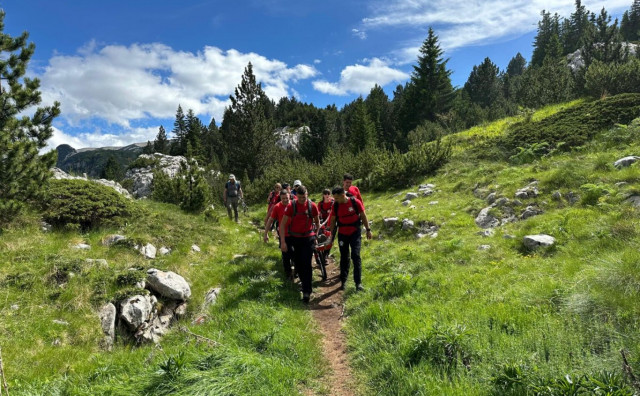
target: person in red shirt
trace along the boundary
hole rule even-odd
[[[264,221],[265,225],[270,217],[270,216],[272,208],[279,202],[280,202],[280,193],[282,189],[282,185],[280,183],[276,183],[273,190],[270,193],[267,200],[268,206],[268,208],[266,216]],[[272,227],[275,223],[277,226],[277,221],[274,223],[272,223]]]
[[[322,201],[318,204],[320,224],[321,227],[328,227],[331,223],[330,224],[331,212],[333,207],[334,201],[331,194],[331,190],[327,189],[323,189],[323,194]]]
[[[335,201],[331,223],[332,234],[335,239],[336,234],[339,242],[340,260],[340,277],[341,283],[340,290],[344,290],[348,276],[350,263],[349,257],[353,261],[354,271],[354,280],[357,291],[363,290],[361,275],[362,267],[360,254],[361,244],[361,228],[364,223],[366,231],[366,238],[371,240],[372,236],[370,226],[362,202],[354,197],[347,197],[344,187],[335,187],[332,192]]]
[[[265,225],[264,236],[264,241],[266,244],[269,240],[269,232],[274,223],[281,224],[281,221],[284,215],[285,208],[290,207],[290,197],[289,193],[286,189],[282,189],[279,194],[280,202],[274,205],[270,213],[269,219]],[[285,276],[288,280],[293,281],[293,275],[291,265],[291,257],[289,252],[282,251],[282,260]],[[285,239],[288,234],[285,228]],[[279,238],[280,245],[283,239]]]
[[[343,187],[348,197],[353,196],[362,202],[364,206],[362,197],[360,191],[358,187],[352,185],[353,177],[351,174],[346,173],[343,177]]]
[[[286,207],[280,225],[280,232],[281,248],[282,252],[289,252],[293,261],[301,281],[303,296],[303,302],[308,303],[312,292],[312,269],[313,247],[315,240],[314,224],[316,229],[319,229],[319,213],[317,205],[308,199],[306,187],[300,185],[297,190],[297,200],[293,202],[290,206]]]

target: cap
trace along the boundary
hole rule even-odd
[[[300,180],[295,180],[293,184],[294,187],[297,186],[303,185],[302,184]]]
[[[235,179],[235,178],[234,174],[230,174],[229,177],[229,179]]]

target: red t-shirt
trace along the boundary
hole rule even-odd
[[[313,231],[313,218],[318,215],[319,212],[316,204],[308,200],[303,205],[296,200],[292,205],[287,206],[284,210],[284,215],[288,216],[289,218],[286,225],[280,225],[288,227],[285,230],[298,234],[304,234],[304,236],[312,236],[316,234]],[[311,218],[308,214],[308,203],[311,202]],[[296,204],[296,215],[293,217],[293,204]]]
[[[333,207],[334,201],[332,198],[328,203],[323,200],[318,206],[319,210],[320,221],[323,222],[328,218],[330,219],[327,221],[327,228],[330,224],[331,212]]]
[[[358,221],[359,217],[359,213],[365,212],[364,206],[360,200],[355,199],[355,205],[357,205],[358,211],[353,207],[351,198],[347,198],[347,203],[341,203],[338,205],[337,218],[341,223],[345,224],[349,224]],[[338,233],[344,235],[351,235],[356,232],[360,228],[353,226],[338,226]]]
[[[357,199],[362,203],[363,201],[361,194],[358,187],[351,185],[353,186],[350,186],[347,192],[353,196]]]
[[[270,217],[278,221],[278,222],[280,226],[283,217],[285,208],[291,206],[291,203],[287,204],[287,206],[285,207],[282,202],[279,202],[273,206]],[[288,230],[289,229],[285,228],[285,237],[288,236]]]

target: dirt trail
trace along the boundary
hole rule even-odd
[[[354,395],[354,380],[351,376],[351,372],[346,351],[346,339],[342,329],[342,322],[344,311],[343,292],[339,290],[340,285],[339,274],[339,268],[331,256],[327,262],[327,269],[328,277],[327,281],[317,282],[314,291],[309,307],[315,320],[318,324],[323,336],[323,352],[326,360],[330,365],[330,371],[322,381],[328,385],[332,396],[349,396]],[[320,272],[314,266],[314,280]]]

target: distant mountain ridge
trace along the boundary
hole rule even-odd
[[[136,143],[122,147],[113,146],[97,148],[86,148],[76,149],[67,144],[63,144],[56,147],[58,158],[56,166],[68,173],[73,174],[81,175],[85,173],[90,177],[96,178],[100,177],[109,157],[113,156],[118,164],[125,170],[131,162],[135,160],[142,152],[147,143]]]

